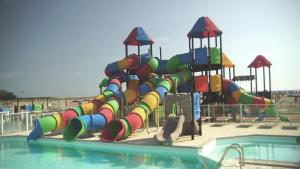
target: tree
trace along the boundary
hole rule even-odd
[[[16,99],[16,95],[14,93],[4,90],[0,90],[0,100],[12,100]]]

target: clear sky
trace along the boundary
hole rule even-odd
[[[45,96],[93,96],[99,92],[98,85],[104,76],[104,69],[107,64],[123,58],[125,51],[123,41],[134,27],[142,26],[154,41],[154,55],[159,56],[159,46],[162,47],[163,58],[167,59],[178,53],[188,52],[188,41],[186,36],[197,19],[202,16],[208,16],[223,32],[223,49],[237,66],[235,71],[239,75],[246,75],[250,73],[247,67],[257,54],[261,54],[267,57],[273,64],[271,68],[272,74],[272,88],[276,90],[287,89],[300,89],[300,8],[300,0],[211,0],[207,1],[197,0],[184,1],[180,0],[153,0],[149,1],[133,0],[106,0],[0,0],[0,88],[13,92],[20,97]],[[249,89],[248,84],[239,83],[242,87]],[[259,70],[259,77],[262,80],[262,70]],[[258,89],[262,89],[262,81],[260,81]],[[130,52],[136,52],[135,48],[131,47]]]

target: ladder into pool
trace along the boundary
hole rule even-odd
[[[240,169],[241,169],[243,168],[241,167],[245,165],[244,152],[244,148],[240,145],[236,143],[234,143],[232,144],[226,148],[223,154],[218,163],[218,169],[221,166],[225,158],[225,157],[230,149],[232,149],[236,150],[239,154],[239,161]]]

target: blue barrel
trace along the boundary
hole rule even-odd
[[[227,93],[228,96],[231,96],[232,92],[239,90],[239,88],[235,83],[231,83],[228,88]]]
[[[149,87],[148,85],[144,83],[145,84],[140,85],[140,95],[142,96],[146,94],[151,91],[150,85]]]
[[[106,70],[107,70],[109,75],[112,75],[118,73],[120,71],[119,68],[118,63],[116,62],[112,63],[111,63],[107,65]]]
[[[114,92],[114,93],[119,91],[119,88],[117,84],[111,83],[107,86],[106,90],[110,90],[110,91]]]
[[[94,114],[96,115],[91,115],[92,119],[92,130],[99,130],[104,128],[106,124],[106,120],[104,116],[101,114]]]
[[[85,127],[86,131],[90,131],[92,128],[91,129],[92,125],[92,119],[90,115],[82,115],[84,116],[80,116],[79,119],[80,120],[82,121]],[[77,127],[75,126],[74,126],[75,128]]]
[[[128,75],[128,79],[131,80],[139,80],[138,76],[136,75]]]
[[[165,87],[161,86],[160,86],[155,89],[159,94],[162,102],[163,99],[164,101],[166,94],[167,96],[168,91]]]
[[[124,102],[125,104],[125,97],[123,92],[117,92],[117,94],[116,92],[114,96],[121,102],[122,106]]]
[[[143,54],[139,57],[141,57],[141,61],[140,59],[141,63],[140,65],[143,65],[147,63],[151,57],[150,53],[146,53],[144,54]]]

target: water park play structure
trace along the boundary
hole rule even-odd
[[[229,76],[231,80],[231,68],[235,66],[224,53],[222,47],[222,33],[208,17],[200,17],[188,34],[189,44],[189,50],[187,53],[177,54],[168,60],[159,59],[153,56],[152,49],[154,42],[140,26],[133,29],[124,42],[125,46],[125,58],[113,63],[108,64],[104,71],[107,76],[101,83],[101,87],[106,87],[105,90],[95,97],[92,101],[56,114],[35,120],[35,125],[27,140],[36,140],[45,133],[63,129],[63,136],[66,141],[71,141],[84,134],[96,131],[102,131],[101,140],[106,141],[116,141],[124,139],[128,137],[143,125],[151,113],[160,105],[168,101],[172,103],[182,99],[179,97],[185,97],[189,102],[188,106],[181,104],[182,109],[176,113],[179,120],[169,115],[161,132],[154,137],[162,143],[175,141],[177,137],[183,134],[192,134],[192,140],[196,132],[202,133],[201,124],[201,105],[212,104],[219,104],[223,105],[227,103],[232,104],[238,103],[245,104],[252,104],[263,111],[268,113],[269,116],[277,116],[274,103],[271,99],[257,96],[258,92],[252,94],[252,80],[251,83],[251,92],[249,93],[242,89],[232,81],[226,79],[225,73],[225,68],[229,68]],[[250,71],[252,67],[257,68],[266,66],[270,68],[271,63],[264,64],[261,62],[249,65]],[[137,54],[128,54],[128,46],[137,46],[138,50]],[[140,47],[148,45],[150,46],[149,52],[145,54],[140,54]],[[130,105],[132,107],[128,114],[122,116],[120,112]],[[200,45],[197,49],[194,43],[195,39],[200,39]],[[126,90],[122,91],[122,82],[126,83]],[[289,121],[286,117],[279,116],[281,120]],[[170,111],[166,110],[165,114],[170,114]],[[236,79],[234,71],[233,79]],[[255,73],[256,85],[257,79]]]

